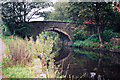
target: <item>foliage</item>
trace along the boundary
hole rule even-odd
[[[3,36],[2,38],[5,43],[9,46],[8,47],[6,52],[7,54],[2,57],[4,57],[3,60],[3,72],[5,75],[6,76],[10,78],[26,78],[30,77],[33,78],[40,72],[36,73],[35,73],[34,69],[33,71],[33,68],[27,66],[30,65],[30,66],[32,65],[38,64],[34,62],[34,63],[32,62],[32,64],[30,63],[25,65],[28,65],[26,66],[23,67],[23,63],[28,63],[26,62],[28,58],[23,55],[25,54],[29,54],[26,52],[30,51],[29,53],[33,56],[28,56],[32,58],[32,60],[33,62],[33,58],[35,59],[38,55],[42,57],[44,60],[45,58],[45,63],[48,60],[50,60],[49,65],[49,69],[48,71],[46,67],[47,74],[46,72],[48,78],[55,78],[55,77],[57,78],[61,76],[61,72],[60,74],[59,71],[57,67],[56,67],[54,63],[55,61],[54,62],[54,57],[55,53],[53,53],[51,54],[52,49],[53,45],[53,37],[47,36],[50,34],[44,33],[43,33],[38,36],[37,35],[37,39],[35,43],[32,38],[32,37],[28,40],[27,38],[24,40],[20,38],[11,36],[13,37]],[[21,60],[22,64],[18,62],[22,59],[20,58],[23,57],[22,62]],[[16,60],[12,60],[10,56],[11,56],[15,59],[17,60],[15,61]],[[14,67],[13,62],[16,62],[17,63]],[[24,53],[25,49],[29,49],[29,50]],[[41,70],[43,69],[39,68],[41,72],[42,72]],[[14,57],[13,55],[14,52]],[[34,76],[29,76],[32,75]],[[24,44],[25,42],[25,46]],[[19,76],[18,74],[19,72]],[[13,41],[15,42],[12,42]],[[19,66],[20,65],[22,66]],[[22,71],[23,70],[25,71]],[[27,74],[28,73],[30,74]],[[23,75],[24,74],[26,75]]]
[[[71,2],[69,3],[68,12],[71,14],[68,14],[72,19],[74,23],[79,24],[79,23],[83,23],[84,21],[88,21],[89,23],[93,23],[91,22],[96,23],[97,23],[96,20],[99,20],[99,23],[104,24],[108,23],[109,22],[108,19],[110,19],[113,15],[112,16],[113,11],[109,3],[103,2],[98,2],[94,3],[90,2],[85,3],[83,2]],[[97,19],[95,18],[100,17]]]
[[[3,60],[3,71],[7,77],[14,78],[24,78],[29,77],[29,74],[27,76],[26,71],[27,72],[31,74],[34,76],[31,76],[32,78],[36,76],[40,71],[41,74],[42,70],[43,69],[39,68],[40,69],[38,73],[36,73],[32,70],[34,69],[30,67],[28,67],[28,65],[32,66],[38,63],[33,62],[33,60],[37,58],[39,57],[37,56],[41,56],[43,60],[44,58],[46,63],[48,59],[49,61],[50,59],[49,65],[49,69],[46,68],[47,73],[46,73],[48,78],[55,78],[55,77],[57,78],[61,76],[61,74],[58,69],[58,67],[56,67],[54,63],[55,61],[54,62],[54,57],[56,53],[54,51],[51,55],[51,53],[53,49],[53,43],[54,43],[56,47],[56,40],[58,40],[58,35],[55,33],[49,32],[45,32],[41,34],[40,33],[35,42],[32,38],[31,36],[30,39],[25,38],[25,40],[22,39],[18,37],[9,36],[11,37],[6,36],[2,36],[2,39],[7,46],[6,46],[7,48],[5,52],[6,54],[2,57],[4,57]],[[17,63],[16,64],[14,67],[13,63]],[[13,71],[9,72],[9,70],[10,69]],[[25,71],[21,71],[22,68]],[[19,72],[20,76],[16,74],[18,74]],[[22,75],[22,74],[26,74],[26,75]],[[52,36],[50,35],[51,33],[52,35]],[[41,59],[40,63],[42,61]],[[29,64],[26,63],[30,62],[29,63]],[[47,65],[43,66],[46,67],[46,66]],[[53,37],[54,34],[54,39]],[[13,55],[14,53],[14,57]],[[27,55],[29,56],[26,56]],[[20,65],[22,66],[19,66]]]
[[[109,43],[110,44],[104,44],[105,48],[108,49],[112,48],[113,46],[113,45]]]
[[[81,33],[80,34],[78,30],[75,35],[74,33],[74,37],[73,40],[75,41],[79,40],[80,41],[88,41],[95,42],[99,42],[98,34],[95,34],[87,36]],[[109,42],[111,38],[117,35],[119,35],[119,33],[115,32],[113,32],[113,30],[108,29],[110,30],[106,30],[103,32],[103,36],[102,37],[104,42],[107,41],[105,42]]]
[[[0,17],[0,38],[2,34],[2,24],[1,15]]]
[[[81,33],[78,33],[74,34],[73,42],[74,41],[79,40],[84,41],[86,38],[86,36]]]
[[[2,20],[4,24],[5,26],[6,24],[7,30],[8,28],[12,36],[13,35],[18,35],[24,37],[29,35],[27,34],[29,29],[30,25],[25,22],[27,21],[29,22],[31,18],[35,15],[42,15],[41,12],[38,11],[42,9],[42,8],[46,8],[50,6],[50,3],[46,2],[6,2],[2,3]],[[31,15],[30,12],[33,11],[33,12]],[[38,9],[36,10],[31,10],[33,9]]]
[[[50,34],[52,32],[47,32],[39,34],[39,36],[37,36],[37,39],[35,43],[33,40],[30,40],[30,43],[32,43],[31,47],[32,45],[32,51],[35,57],[38,56],[39,56],[43,59],[45,59],[46,63],[49,59],[50,63],[49,61],[49,66],[48,70],[46,69],[45,69],[47,72],[47,77],[50,78],[57,78],[61,76],[61,73],[57,70],[58,66],[57,68],[54,63],[56,61],[54,59],[56,52],[57,51],[53,52],[52,52],[54,44],[53,46],[53,43],[56,44],[54,41],[56,41],[57,38],[55,37],[54,39],[52,35],[51,37]],[[52,34],[56,36],[54,33]],[[44,67],[46,67],[45,65]]]
[[[88,35],[86,35],[86,31],[84,31],[85,26],[84,28],[82,25],[82,28],[76,28],[75,31],[76,29],[75,33],[73,37],[73,41],[79,40],[84,41],[86,38],[87,40]]]
[[[99,41],[98,36],[98,34],[94,34],[92,35],[87,39],[85,41],[98,42]]]
[[[11,34],[11,33],[8,28],[4,25],[2,27],[2,35],[6,36],[10,36]]]
[[[23,38],[25,38],[25,36],[31,37],[30,36],[32,35],[29,35],[30,29],[28,28],[33,27],[27,23],[21,23],[16,26],[18,28],[14,29],[14,34],[12,35],[17,35]]]
[[[98,43],[96,43],[89,41],[76,41],[71,45],[78,47],[84,47],[82,46],[87,47],[98,47]]]
[[[14,65],[20,64],[24,66],[28,64],[30,61],[31,63],[32,58],[32,54],[30,45],[27,43],[29,41],[24,41],[23,39],[16,37],[12,38],[14,37],[12,37],[7,44],[7,45],[9,49],[8,53],[6,55],[8,56],[5,56],[4,60],[3,58],[3,66],[6,67]]]
[[[111,38],[115,36],[120,34],[120,33],[114,32],[112,31],[114,30],[105,30],[103,33],[103,41],[109,42]]]
[[[116,10],[114,14],[113,19],[111,21],[111,27],[114,31],[119,32],[120,32],[120,12]]]
[[[66,8],[68,5],[68,3],[64,2],[56,2],[53,6],[55,10],[51,12],[50,11],[46,17],[45,16],[46,20],[56,20],[65,21],[69,21],[68,15],[66,9]]]
[[[47,55],[51,53],[52,52],[53,42],[53,38],[45,35],[43,32],[41,35],[40,33],[38,37],[37,35],[37,39],[35,43],[33,41],[32,44],[33,42],[32,47],[33,51],[35,55],[41,55],[39,54]]]
[[[81,2],[71,2],[69,3],[68,12],[71,14],[67,14],[70,16],[68,17],[71,17],[73,21],[71,21],[77,25],[77,26],[86,21],[90,24],[95,24],[92,26],[96,27],[97,32],[99,37],[99,41],[101,44],[102,46],[102,34],[99,32],[103,32],[106,27],[110,26],[110,24],[113,18],[114,14],[114,12],[110,4],[105,2],[94,2],[96,3],[88,2],[87,3]]]
[[[116,48],[120,48],[120,46],[116,46],[118,45],[114,46]]]
[[[4,68],[3,66],[2,71],[6,77],[7,78],[35,78],[36,76],[36,74],[34,70],[28,66],[23,67],[20,65],[18,65],[16,66]]]

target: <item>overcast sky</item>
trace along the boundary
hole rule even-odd
[[[34,15],[30,21],[43,21],[44,19],[44,17],[40,17],[39,15]],[[38,11],[39,12],[50,12],[51,10],[51,12],[55,10],[53,7],[47,7],[49,8],[45,8]],[[27,17],[33,14],[33,12],[37,11],[39,9],[33,8],[29,14],[28,13]],[[27,19],[26,18],[26,20],[27,20]]]

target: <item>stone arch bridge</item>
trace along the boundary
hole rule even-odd
[[[48,31],[52,31],[57,32],[60,36],[60,37],[64,42],[65,44],[66,42],[68,46],[72,41],[73,36],[75,31],[74,30],[75,27],[71,24],[69,23],[71,22],[67,22],[55,21],[33,21],[35,22],[30,22],[28,23],[32,25],[30,32],[30,35],[33,35],[34,38],[40,34],[41,32]]]

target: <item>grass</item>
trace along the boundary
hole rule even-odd
[[[28,54],[27,51],[23,50],[27,48],[26,46],[27,44],[22,38],[13,36],[3,36],[1,37],[3,42],[4,42],[6,46],[6,51],[5,49],[4,54],[6,54],[6,56],[4,56],[3,62],[2,64],[3,68],[2,66],[2,71],[6,78],[35,78],[37,73],[35,73],[35,70],[30,67],[26,65],[23,66],[22,63],[23,65],[23,60],[21,63],[21,67],[20,64],[18,64],[14,65],[13,62],[21,62],[16,60],[20,60],[20,57],[22,61],[23,59],[25,64],[27,60],[26,61],[27,57],[24,57]],[[12,61],[10,57],[11,56],[13,56],[15,60],[16,61]],[[31,64],[30,62],[29,64]],[[22,44],[23,43],[25,44]]]
[[[98,47],[98,43],[93,42],[89,41],[75,41],[72,45],[77,47],[81,46],[81,47],[85,46],[86,47]]]
[[[6,51],[5,49],[4,53],[7,54],[10,52],[9,45],[8,47],[9,40],[10,42],[12,38],[15,42],[17,40],[12,36],[1,36],[2,41],[4,42],[6,46]]]
[[[30,68],[32,67],[27,66],[23,67],[19,65],[10,67],[4,68],[2,68],[2,70],[3,74],[7,77],[5,78],[36,78],[34,77],[38,74],[36,73],[35,73],[34,69]]]
[[[56,74],[55,73],[54,69],[51,69],[51,68],[56,65],[54,65],[54,60],[52,60],[54,56],[54,54],[51,55],[50,53],[51,53],[53,45],[53,38],[48,36],[46,41],[44,35],[42,34],[41,33],[38,37],[37,35],[37,39],[34,43],[33,39],[27,40],[29,39],[24,39],[14,36],[2,36],[2,39],[3,41],[6,45],[6,51],[4,52],[5,54],[3,59],[3,63],[2,66],[3,66],[2,70],[3,74],[7,77],[5,78],[34,78],[36,77],[43,72],[41,67],[39,66],[41,66],[40,62],[34,62],[34,60],[32,59],[34,59],[39,55],[44,58],[49,59],[50,59],[50,63],[49,67],[51,71],[53,72],[52,75],[53,74],[57,75],[53,77],[55,77],[58,75]],[[47,77],[51,77],[51,75],[51,73],[49,73],[46,75],[50,75],[50,76]],[[42,53],[46,55],[42,55],[39,53]],[[29,66],[33,66],[34,67],[29,67]]]

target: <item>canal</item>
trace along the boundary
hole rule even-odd
[[[54,58],[56,62],[54,63],[57,65],[61,65],[60,69],[61,69],[62,74],[67,75],[69,77],[73,77],[77,79],[88,79],[86,78],[90,79],[92,78],[96,80],[120,80],[120,53],[115,53],[100,51],[95,52],[93,51],[89,51],[84,49],[72,48],[68,47],[70,48],[63,47],[59,52],[59,55]]]

